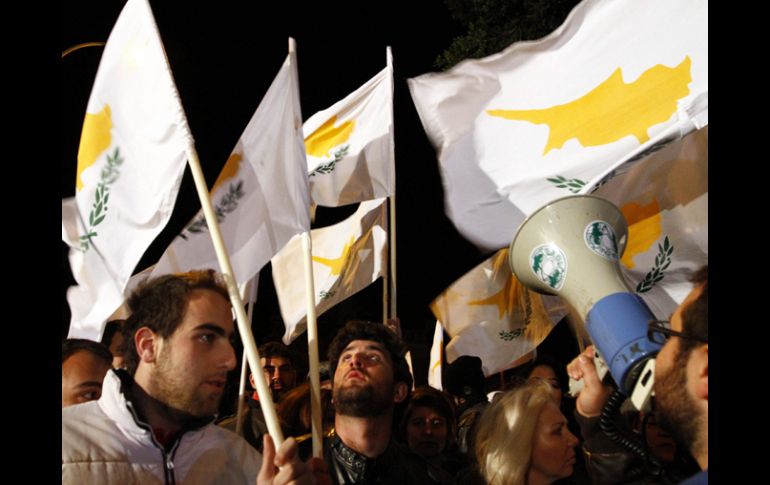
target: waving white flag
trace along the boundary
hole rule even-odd
[[[505,370],[521,363],[520,359],[536,348],[548,335],[556,323],[567,314],[567,307],[560,297],[539,294],[526,289],[511,272],[507,259],[508,249],[503,249],[461,277],[431,303],[431,310],[451,338],[445,349],[447,362],[452,362],[461,355],[474,355],[481,358],[483,370],[486,376]]]
[[[335,207],[392,195],[394,191],[395,178],[392,148],[392,132],[393,128],[392,109],[393,90],[392,69],[388,66],[361,87],[329,108],[315,114],[306,121],[303,128],[307,158],[312,201],[318,205]]]
[[[516,43],[503,51],[479,60],[466,60],[444,73],[428,74],[409,80],[410,90],[425,130],[436,149],[446,194],[445,205],[448,216],[463,235],[482,249],[493,250],[508,246],[523,218],[547,203],[564,196],[587,191],[593,181],[624,161],[627,156],[644,148],[677,138],[707,124],[708,70],[708,2],[701,0],[586,0],[576,6],[562,26],[542,40]]]
[[[362,202],[355,213],[340,223],[311,231],[316,314],[320,315],[333,306],[361,290],[379,278],[386,269],[384,265],[387,261],[387,234],[385,228],[385,199],[377,199],[370,201]],[[286,331],[283,340],[287,345],[305,331],[307,306],[305,298],[305,288],[299,275],[303,275],[303,255],[300,237],[296,237],[272,259],[272,273]]]
[[[211,190],[212,202],[216,210],[222,234],[238,284],[247,282],[296,234],[309,230],[309,201],[305,154],[302,136],[297,75],[288,55],[284,63],[247,126]],[[218,260],[201,210],[163,254],[152,273],[153,276],[199,268],[218,268]]]
[[[593,194],[608,199],[620,208],[629,226],[626,248],[621,260],[621,269],[631,285],[659,318],[667,318],[685,298],[693,286],[687,279],[691,272],[708,263],[708,126],[640,160],[620,167],[610,180],[597,189]]]
[[[186,151],[193,142],[151,10],[146,0],[129,0],[123,9],[106,43],[89,100],[79,147],[75,197],[62,202],[62,239],[71,247],[69,259],[77,286],[69,288],[67,295],[72,314],[68,337],[99,340],[104,322],[122,303],[124,289],[136,265],[147,248],[169,220],[177,195],[186,159]]]

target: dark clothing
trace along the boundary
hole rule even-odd
[[[598,484],[653,485],[671,485],[679,483],[682,479],[693,473],[692,464],[686,461],[678,460],[671,464],[667,464],[659,475],[654,475],[650,469],[646,468],[642,458],[617,444],[604,434],[599,425],[599,417],[587,418],[576,412],[575,415],[584,439],[583,450],[586,466],[593,483]],[[623,428],[622,418],[617,424],[625,434],[629,434],[631,430]]]
[[[240,435],[253,447],[262,453],[263,449],[263,436],[268,433],[266,422],[261,407],[260,402],[248,396],[246,404],[240,418],[242,423]],[[235,416],[231,416],[219,422],[218,425],[235,432],[237,420]]]
[[[473,447],[474,443],[474,436],[480,416],[490,403],[485,399],[470,405],[465,405],[458,408],[457,439],[458,450],[462,453],[466,454],[472,462],[475,461],[475,452]]]
[[[443,471],[431,466],[421,458],[407,449],[392,440],[383,454],[375,458],[369,458],[356,452],[345,445],[338,435],[334,434],[328,438],[324,438],[324,458],[329,470],[332,482],[338,485],[371,484],[381,485],[440,484],[452,483],[451,477]]]
[[[682,482],[680,485],[708,485],[708,469],[702,471]]]

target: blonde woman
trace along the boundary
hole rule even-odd
[[[475,449],[480,471],[489,485],[534,485],[549,484],[572,475],[575,461],[575,449],[579,440],[567,429],[567,422],[553,396],[549,385],[541,380],[525,384],[505,393],[483,413],[478,426]]]

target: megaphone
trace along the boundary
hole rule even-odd
[[[640,383],[639,393],[647,395],[641,399],[646,404],[652,385],[653,358],[662,346],[647,340],[647,323],[655,317],[643,301],[627,284],[620,270],[619,261],[627,241],[628,226],[620,210],[609,201],[595,196],[577,195],[558,199],[540,208],[524,221],[518,230],[509,248],[509,263],[512,271],[523,284],[534,291],[560,296],[576,310],[599,354],[606,363],[613,378],[622,392],[628,397]]]

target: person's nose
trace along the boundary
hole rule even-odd
[[[566,432],[567,430],[568,445],[573,448],[577,446],[579,443],[579,439],[572,433],[567,429]]]
[[[233,369],[237,366],[235,351],[231,343],[228,340],[226,343],[224,353],[225,351],[223,362],[228,371]]]
[[[356,368],[363,368],[364,366],[364,360],[362,355],[358,353],[354,353],[351,357],[350,362],[351,367]]]

